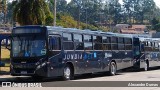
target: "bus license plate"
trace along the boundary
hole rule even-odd
[[[21,74],[27,74],[27,71],[21,71]]]

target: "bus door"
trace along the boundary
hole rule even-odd
[[[125,44],[125,56],[123,60],[123,63],[125,67],[123,68],[127,68],[133,66],[132,62],[133,60],[133,39],[131,38],[124,38]]]
[[[93,36],[93,40],[92,41],[92,36],[90,35],[84,35],[84,47],[85,53],[84,57],[85,57],[84,59],[86,63],[87,68],[86,66],[86,68],[88,73],[96,72],[100,70],[101,68],[101,61],[99,55],[100,57],[101,53],[103,53],[102,46],[102,42],[101,44],[102,40],[102,37],[100,36]]]
[[[141,49],[144,50],[143,44],[141,44],[139,38],[134,38],[133,41],[133,57],[134,55],[133,63],[137,62],[140,62],[140,59],[143,54],[141,53]],[[141,47],[140,48],[140,46],[141,46]],[[135,60],[137,61],[134,61]],[[138,64],[139,63],[137,63],[137,64]]]
[[[84,56],[84,60],[86,63],[86,73],[88,73],[97,72],[100,68],[100,64],[99,66],[100,60],[98,59],[99,57],[98,56],[98,52],[94,52],[93,50],[87,50],[87,46],[88,47],[92,46],[92,44],[86,43],[84,43],[85,49]],[[91,49],[91,48],[90,47],[90,49]]]
[[[59,66],[62,62],[62,58],[63,58],[61,51],[61,37],[58,35],[49,35],[48,44],[48,59],[50,63],[50,67],[49,71],[51,72],[51,75],[55,75],[54,76],[59,74],[60,72],[59,73],[60,69],[59,71]]]

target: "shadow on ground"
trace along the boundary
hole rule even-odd
[[[56,78],[45,78],[41,79],[43,78],[37,79],[30,77],[11,77],[9,78],[5,77],[7,78],[0,78],[0,87],[2,84],[1,82],[9,82],[24,83],[39,83],[54,82],[62,82],[63,81],[60,77]],[[100,73],[90,74],[86,74],[75,76],[75,79],[74,80],[90,79],[94,78],[107,77],[111,77],[113,76],[109,76],[106,72],[104,73]],[[127,72],[128,73],[133,73],[138,71],[134,70],[136,71],[132,70],[125,70],[125,72],[123,71],[119,71],[117,75],[123,75]],[[152,68],[149,70],[158,70],[160,67],[155,67],[157,68]],[[2,76],[6,74],[4,74],[0,77],[4,77]],[[7,72],[3,72],[3,73],[7,73],[8,74]],[[144,71],[140,71],[138,72],[142,72]]]
[[[2,84],[1,82],[9,82],[24,83],[38,83],[53,82],[59,82],[63,81],[61,77],[55,78],[42,78],[44,79],[40,78],[42,79],[37,79],[30,77],[13,77],[7,78],[8,77],[4,78],[0,78],[0,87]],[[98,73],[94,74],[86,74],[75,76],[75,79],[74,80],[89,79],[103,77],[110,77],[108,74],[104,73]],[[121,74],[116,74],[119,75],[123,75]]]

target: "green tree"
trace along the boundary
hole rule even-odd
[[[159,21],[155,18],[153,18],[152,23],[152,29],[154,30],[158,30],[160,26],[158,25],[160,25]]]
[[[15,4],[13,14],[15,22],[16,21],[21,25],[44,25],[46,24],[46,20],[48,20],[48,18],[52,18],[54,16],[52,16],[47,3],[43,0],[18,0],[14,2]]]
[[[120,5],[119,0],[109,0],[109,2],[106,2],[106,6],[108,7],[105,8],[105,12],[106,10],[109,16],[107,17],[110,18],[111,18],[113,22],[112,23],[116,24],[121,22],[122,17],[121,14],[122,10],[121,7],[121,3]],[[107,4],[108,4],[108,5],[107,6]]]
[[[123,7],[124,5],[125,12],[127,12],[128,18],[129,23],[131,23],[131,19],[133,18],[134,19],[138,21],[136,22],[140,22],[142,24],[145,22],[143,21],[149,19],[155,8],[155,4],[154,0],[123,0],[124,4]]]
[[[160,32],[160,23],[159,23],[154,26],[154,30],[157,30],[155,31]]]

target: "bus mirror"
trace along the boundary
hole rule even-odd
[[[7,39],[6,40],[5,48],[9,50],[11,50],[11,37],[7,37],[9,38]]]
[[[11,45],[10,44],[5,46],[7,48],[5,49],[11,50]]]

